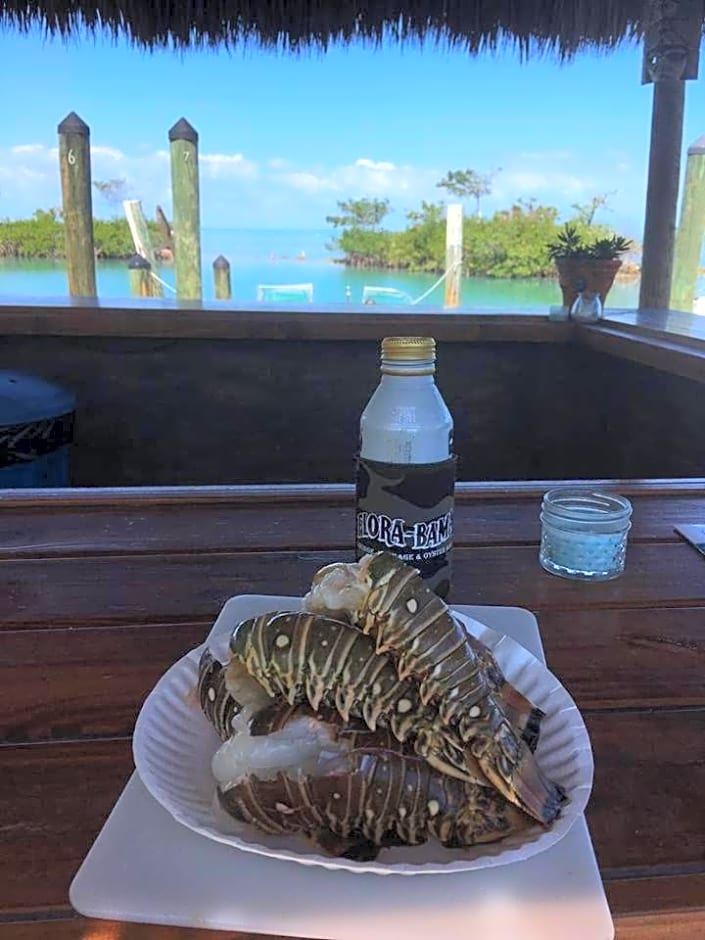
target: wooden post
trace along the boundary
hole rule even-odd
[[[444,307],[449,308],[456,308],[460,306],[461,300],[462,267],[463,221],[462,204],[452,204],[447,207],[446,232],[446,248],[445,263],[447,275],[445,282],[445,296]]]
[[[231,275],[230,264],[224,256],[220,254],[213,263],[213,267],[215,291],[215,297],[219,300],[231,300]]]
[[[650,151],[646,208],[642,254],[639,305],[641,309],[667,309],[669,302],[674,250],[683,126],[684,98],[685,90],[683,80],[655,80],[654,85]]]
[[[680,223],[676,237],[673,273],[669,308],[693,313],[694,307],[697,281],[701,253],[705,231],[705,135],[690,146],[688,150],[684,188],[681,205]]]
[[[639,308],[667,309],[670,301],[683,127],[685,81],[697,78],[703,11],[702,0],[646,0],[643,11],[644,43],[642,82],[654,84],[647,196],[643,245]]]
[[[148,226],[139,200],[124,200],[123,206],[135,249],[136,253],[148,261],[151,271],[156,267],[156,258]],[[163,287],[155,278],[150,277],[151,284],[149,296],[163,296]]]
[[[183,117],[169,130],[173,208],[173,225],[177,298],[187,300],[200,300],[202,296],[198,155],[198,134]]]
[[[153,280],[151,273],[151,265],[142,255],[135,253],[130,258],[128,262],[128,268],[130,284],[130,291],[132,296],[144,298],[154,296],[152,284]]]
[[[72,297],[93,297],[97,296],[93,231],[90,150],[90,128],[72,111],[58,126],[60,171],[69,291]]]

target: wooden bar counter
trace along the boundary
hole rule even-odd
[[[4,940],[178,940],[242,936],[84,920],[70,910],[67,893],[70,882],[132,770],[130,736],[140,704],[160,674],[182,654],[202,641],[225,599],[239,592],[301,594],[317,566],[352,555],[352,489],[347,486],[305,486],[5,491],[0,494],[0,735],[0,937]],[[673,532],[675,523],[705,523],[705,479],[607,483],[634,502],[634,521],[624,576],[610,583],[588,584],[548,576],[537,563],[538,513],[544,482],[459,485],[453,602],[523,606],[537,613],[549,664],[575,698],[585,716],[595,752],[596,778],[588,818],[619,940],[695,940],[705,933],[705,560]]]

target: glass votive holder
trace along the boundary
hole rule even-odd
[[[546,571],[563,577],[594,581],[610,580],[619,576],[624,571],[628,531],[631,527],[632,506],[627,499],[619,495],[596,492],[589,489],[564,487],[550,490],[544,496],[540,515],[541,523],[540,563]]]

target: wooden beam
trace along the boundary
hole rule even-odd
[[[414,335],[433,335],[438,342],[516,342],[557,344],[568,343],[573,335],[574,323],[551,323],[542,315],[444,313],[440,312],[406,314],[369,312],[370,308],[364,306],[351,314],[347,306],[315,308],[311,312],[249,308],[226,309],[221,303],[200,304],[195,309],[182,309],[168,300],[148,305],[117,299],[109,299],[99,304],[85,302],[62,305],[47,305],[30,301],[0,302],[0,336],[19,335],[38,335],[109,336],[211,339],[332,340],[378,343],[384,335],[407,335],[413,327]]]
[[[142,208],[141,201],[137,200],[123,200],[123,206],[136,253],[146,259],[151,265],[155,264],[155,255],[149,230]]]
[[[643,309],[668,308],[673,264],[683,126],[685,87],[681,79],[663,79],[654,82],[651,136],[645,221],[643,241],[639,307]]]
[[[159,297],[163,296],[163,288],[161,283],[150,274],[156,266],[156,258],[148,226],[139,200],[124,200],[123,206],[135,249],[136,254],[146,261],[148,273],[146,277],[149,283],[144,285],[143,289],[147,291],[146,293],[132,291],[133,296],[140,296]],[[128,266],[133,270],[132,258]]]

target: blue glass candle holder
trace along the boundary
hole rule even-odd
[[[541,512],[541,538],[539,562],[546,571],[563,577],[593,581],[606,581],[617,577],[624,571],[628,533],[631,526],[632,505],[622,496],[598,492],[583,488],[555,488],[544,495]]]

